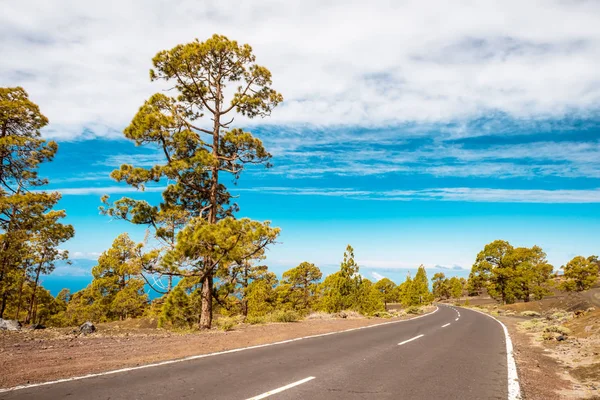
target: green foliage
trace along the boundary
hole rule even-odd
[[[568,291],[581,291],[590,289],[598,280],[599,267],[598,264],[597,257],[593,256],[586,258],[581,256],[577,256],[567,263],[566,265],[561,267],[564,271],[565,280],[561,285],[561,289]]]
[[[427,274],[423,265],[419,266],[415,279],[411,279],[410,275],[408,275],[405,281],[400,286],[401,298],[400,300],[404,307],[423,305],[430,304],[433,300],[434,296],[429,290]]]
[[[248,316],[256,317],[257,316],[264,316],[274,311],[277,304],[277,294],[275,290],[277,283],[277,279],[274,273],[268,272],[259,279],[256,279],[249,284],[247,290],[246,295],[248,307]]]
[[[278,310],[274,312],[269,316],[271,321],[276,322],[280,322],[284,323],[291,322],[295,322],[300,320],[300,315],[296,312],[292,310],[282,311],[284,310]]]
[[[381,294],[384,302],[384,306],[387,307],[387,303],[391,303],[396,301],[396,284],[388,278],[383,278],[375,283],[375,289],[379,291]]]
[[[541,299],[551,293],[549,289],[553,267],[546,261],[546,255],[540,247],[536,246],[529,248],[515,248],[505,241],[497,240],[487,245],[478,255],[469,276],[468,290],[469,294],[479,293],[484,287],[492,297],[499,300],[504,304],[514,303],[518,298],[528,302],[532,295],[537,299]]]
[[[248,324],[254,325],[259,324],[263,324],[267,322],[267,318],[264,316],[248,316],[247,318],[246,316],[245,322]]]
[[[520,312],[522,316],[531,317],[539,317],[541,316],[539,312],[527,310],[527,311]]]
[[[408,314],[421,314],[423,313],[421,308],[418,306],[414,306],[414,305],[409,307],[404,311]]]
[[[281,286],[286,285],[283,290],[285,294],[280,297],[284,297],[284,302],[290,302],[293,309],[300,312],[307,312],[312,309],[316,294],[318,282],[321,280],[322,274],[318,267],[311,263],[303,262],[297,266],[283,273]]]
[[[568,328],[558,325],[549,325],[551,326],[547,326],[544,330],[544,332],[557,333],[566,336],[570,336],[571,332]]]
[[[38,292],[39,276],[53,272],[55,261],[68,259],[68,253],[59,249],[59,245],[74,236],[73,227],[60,222],[66,215],[63,210],[52,210],[61,198],[60,194],[44,192],[38,188],[48,183],[47,179],[40,178],[37,171],[41,163],[52,160],[58,148],[56,142],[42,140],[40,130],[48,124],[47,118],[42,115],[37,105],[30,101],[25,90],[20,87],[0,89],[0,173],[0,318],[4,317],[8,308],[14,318],[20,318],[22,310],[27,309],[26,322],[39,322],[38,312],[50,295],[41,288]]]
[[[202,279],[202,304],[200,320],[200,328],[210,328],[212,320],[212,308],[215,292],[221,292],[228,307],[229,296],[236,287],[213,288],[214,276],[224,277],[231,274],[230,267],[243,264],[249,259],[253,259],[261,248],[253,250],[249,241],[236,245],[238,233],[246,240],[261,241],[257,238],[250,239],[244,229],[260,231],[246,219],[240,224],[231,218],[238,206],[231,203],[231,195],[219,179],[223,175],[237,180],[247,164],[261,164],[269,166],[270,155],[259,140],[250,133],[231,126],[235,114],[250,118],[267,116],[284,98],[272,88],[271,74],[268,69],[257,64],[251,47],[246,44],[241,45],[221,35],[214,35],[203,43],[198,40],[159,52],[153,59],[153,68],[150,72],[150,80],[163,80],[176,91],[173,97],[160,93],[151,96],[142,106],[124,132],[125,136],[139,145],[158,147],[164,155],[164,160],[148,168],[125,164],[111,174],[114,179],[140,189],[159,181],[168,182],[160,205],[155,206],[143,201],[125,198],[110,205],[106,196],[102,213],[150,227],[161,246],[149,255],[146,267],[149,272],[171,276],[197,277]],[[271,238],[264,245],[272,242],[272,230],[265,234]],[[218,242],[226,247],[210,247]],[[214,228],[222,219],[227,222]],[[195,239],[200,239],[200,245],[194,245]]]
[[[233,330],[234,327],[238,325],[237,321],[235,318],[231,317],[220,317],[217,321],[217,325],[219,329],[225,331],[229,331]]]
[[[197,320],[197,314],[196,314],[190,296],[186,292],[185,285],[180,283],[166,296],[158,322],[158,326],[163,328],[180,329],[189,329]]]

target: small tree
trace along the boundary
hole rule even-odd
[[[95,301],[101,305],[108,320],[117,319],[123,320],[128,317],[140,316],[148,302],[147,296],[143,291],[144,282],[140,275],[142,270],[141,251],[143,245],[134,243],[126,233],[118,236],[114,241],[111,248],[106,251],[99,257],[97,266],[92,269],[93,280],[91,284],[92,293],[96,297]]]
[[[598,279],[599,268],[597,263],[595,263],[593,257],[587,258],[580,256],[575,257],[564,266],[560,267],[564,270],[564,276],[566,280],[561,285],[562,289],[568,291],[578,291],[578,292],[590,289],[595,284]]]
[[[316,293],[318,283],[322,276],[322,274],[318,267],[311,263],[303,262],[297,266],[283,273],[282,280],[282,284],[289,285],[289,296],[294,308],[298,311],[308,311],[312,306],[314,297]]]
[[[396,295],[396,284],[388,278],[383,278],[378,281],[374,284],[375,289],[381,293],[384,304],[384,308],[387,309],[387,304],[395,301]]]
[[[358,290],[361,283],[361,278],[358,272],[360,268],[354,259],[354,252],[352,247],[348,245],[339,271],[326,277],[324,281],[320,284],[318,289],[321,295],[319,308],[327,312],[338,312],[345,309],[354,309],[358,303]]]
[[[435,298],[442,299],[446,299],[450,297],[450,292],[448,284],[448,280],[443,272],[437,272],[432,278],[432,284],[433,290],[432,292]]]

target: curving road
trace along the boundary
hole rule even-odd
[[[470,310],[440,305],[437,312],[417,319],[380,325],[374,327],[327,335],[163,365],[82,379],[14,390],[0,393],[0,399],[143,399],[312,399],[461,399],[508,399],[507,350],[503,327],[492,318]]]

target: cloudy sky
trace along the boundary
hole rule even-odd
[[[579,0],[543,1],[260,1],[106,1],[102,2],[22,0],[3,4],[0,16],[0,86],[22,85],[51,121],[44,134],[60,143],[58,159],[42,171],[64,195],[61,206],[66,208],[78,235],[66,246],[77,259],[94,259],[124,229],[141,240],[144,232],[98,215],[99,196],[108,192],[114,199],[125,194],[157,201],[159,192],[135,193],[109,179],[108,173],[124,161],[149,166],[158,158],[152,150],[133,147],[120,133],[146,98],[165,87],[149,82],[150,59],[160,50],[217,33],[252,45],[258,62],[273,71],[274,86],[286,99],[270,118],[237,122],[260,137],[274,156],[274,169],[250,169],[233,191],[240,195],[241,215],[270,220],[283,229],[280,243],[269,252],[269,263],[276,268],[290,267],[306,259],[325,266],[338,264],[346,244],[355,246],[357,257],[373,278],[419,265],[470,268],[476,254],[488,241],[501,238],[520,246],[540,245],[547,251],[550,262],[559,267],[574,255],[598,253],[598,226],[600,215],[600,2]],[[83,263],[62,272],[79,275],[90,263]]]

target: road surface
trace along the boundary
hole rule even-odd
[[[505,336],[502,326],[491,318],[474,311],[441,305],[437,312],[417,319],[252,349],[146,368],[0,393],[1,400],[26,399],[47,400],[54,399],[234,399],[418,399],[428,400],[437,399],[508,399],[507,359]]]

